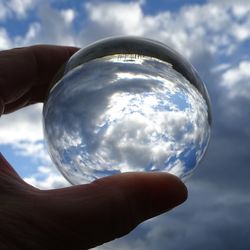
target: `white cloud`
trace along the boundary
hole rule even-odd
[[[45,166],[39,166],[38,169],[37,173],[32,175],[25,178],[24,179],[27,183],[31,184],[31,185],[41,189],[52,189],[65,187],[70,186],[70,185],[63,176],[56,171],[56,170],[51,167]]]
[[[171,12],[167,10],[163,10],[155,15],[151,15],[143,13],[143,3],[139,2],[121,3],[123,2],[111,2],[98,4],[89,2],[86,6],[88,13],[90,30],[86,29],[83,33],[83,36],[92,36],[95,40],[98,35],[93,35],[95,29],[99,34],[99,38],[104,36],[104,32],[106,35],[139,35],[159,40],[169,45],[174,48],[185,56],[191,58],[206,51],[211,54],[231,54],[236,50],[239,43],[247,40],[250,36],[249,27],[250,17],[246,15],[246,20],[243,22],[236,20],[231,10],[235,10],[234,12],[243,14],[239,7],[250,10],[250,5],[228,5],[223,9],[219,3],[210,3],[202,5],[191,5],[182,7],[179,12]]]
[[[144,26],[142,22],[143,22],[143,13],[141,7],[141,3],[136,1],[134,2],[125,3],[117,2],[106,2],[99,4],[95,4],[90,2],[86,4],[86,8],[88,12],[90,20],[95,23],[102,26],[106,29],[107,27],[111,27],[116,29],[121,33],[126,34],[128,33],[136,35],[143,35]]]
[[[236,18],[241,19],[245,17],[249,14],[250,10],[250,5],[249,1],[242,4],[239,4],[239,1],[237,1],[237,4],[234,4],[232,9],[233,13]],[[233,3],[235,2],[234,0]]]
[[[15,142],[15,144],[12,144],[15,151],[17,155],[26,156],[30,157],[31,158],[40,163],[40,162],[44,164],[51,164],[51,161],[46,149],[45,148],[43,141],[34,141],[36,142],[29,141],[25,140],[27,141]]]
[[[62,44],[73,45],[74,43],[74,38],[72,32],[72,27],[68,22],[66,26],[65,19],[63,16],[60,11],[53,8],[49,5],[48,4],[44,4],[44,5],[39,6],[38,13],[39,19],[40,17],[40,23],[41,27],[40,31],[34,39],[29,42],[42,43],[49,43]]]
[[[222,78],[221,85],[227,90],[229,98],[233,98],[240,97],[250,98],[250,61],[241,61],[236,67],[228,69],[222,74]]]
[[[250,37],[250,33],[249,24],[243,26],[238,24],[235,24],[232,29],[232,33],[238,41],[242,41],[246,40]]]
[[[35,43],[39,34],[40,33],[42,28],[40,23],[39,22],[35,22],[30,24],[28,29],[25,35],[23,36],[18,36],[14,38],[15,47],[16,46],[26,46],[33,42]]]
[[[1,144],[14,144],[21,141],[25,141],[34,142],[38,141],[43,140],[42,121],[42,106],[38,104],[39,105],[32,106],[22,109],[17,112],[10,114],[2,116],[0,120],[0,140]]]
[[[220,64],[212,68],[211,71],[213,73],[220,73],[224,71],[229,68],[230,68],[231,65],[228,63],[223,63],[221,64]]]
[[[72,9],[68,9],[60,10],[54,8],[46,2],[46,3],[38,5],[36,9],[35,9],[38,20],[34,22],[30,23],[29,27],[26,33],[22,36],[14,37],[13,39],[15,42],[15,46],[25,46],[44,43],[46,44],[71,45],[73,46],[76,45],[76,36],[73,32],[74,28],[73,27],[73,22],[76,16],[76,12]]]
[[[11,39],[8,34],[5,28],[0,28],[0,50],[8,49],[12,47],[12,43]]]
[[[30,9],[34,8],[35,4],[36,4],[37,0],[10,0],[6,5],[13,13],[17,15],[17,17],[22,18],[26,17],[27,13]]]
[[[42,121],[42,105],[38,104],[38,105],[31,106],[20,110],[12,114],[3,115],[0,120],[0,144],[10,145],[15,155],[28,157],[34,162],[34,166],[44,164],[38,168],[36,173],[23,179],[30,184],[36,187],[43,189],[49,189],[62,187],[70,185],[61,174],[57,171],[53,165],[45,147],[43,140]]]
[[[9,14],[9,10],[5,5],[3,1],[0,1],[0,20],[4,20],[8,15]]]
[[[76,16],[76,12],[72,9],[63,9],[65,10],[61,10],[61,14],[66,24],[71,24],[74,20]]]
[[[30,40],[35,39],[41,29],[41,24],[37,22],[30,24],[28,31],[25,37],[25,40]]]
[[[0,0],[0,20],[4,20],[8,18],[23,18],[27,17],[27,13],[36,6],[37,2],[37,0],[11,0],[7,1],[3,0]]]
[[[229,3],[222,8],[221,4],[217,2],[213,2],[202,5],[190,5],[182,7],[178,12],[171,12],[167,10],[161,10],[161,12],[151,15],[144,13],[143,8],[144,1],[125,2],[88,2],[85,6],[87,13],[88,22],[85,22],[76,33],[72,25],[75,22],[80,22],[83,18],[80,10],[76,10],[69,8],[59,10],[50,6],[47,2],[39,5],[35,5],[35,0],[32,6],[38,6],[35,10],[38,11],[38,16],[39,20],[30,25],[29,29],[23,37],[16,38],[16,46],[38,43],[48,43],[65,44],[82,46],[97,39],[112,35],[138,35],[156,39],[161,41],[169,45],[190,59],[207,53],[213,55],[217,53],[230,55],[237,49],[240,44],[250,38],[249,23],[250,25],[250,15],[246,14],[250,11],[250,4],[238,3],[237,4]],[[31,0],[24,0],[24,6],[27,6]]]

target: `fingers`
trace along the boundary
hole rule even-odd
[[[109,241],[126,234],[143,221],[167,211],[185,201],[187,197],[187,190],[184,184],[176,177],[172,175],[164,173],[127,173],[104,178],[90,184],[71,187],[63,189],[45,191],[42,196],[43,211],[47,211],[48,227],[58,234],[54,239],[66,237],[71,240],[71,249],[82,249],[86,249],[103,243]],[[61,249],[58,241],[55,245],[57,249]],[[68,243],[64,242],[64,246]]]
[[[0,52],[0,99],[4,107],[4,113],[8,113],[27,105],[37,102],[43,101],[53,78],[59,69],[69,58],[73,54],[79,49],[72,47],[45,45],[38,45],[35,46],[13,49]]]
[[[0,154],[0,195],[3,201],[2,205],[9,208],[2,211],[9,213],[7,217],[2,219],[2,230],[5,230],[7,236],[18,233],[20,237],[16,238],[14,244],[20,249],[88,249],[127,234],[140,223],[143,221],[167,211],[185,201],[187,197],[187,190],[184,184],[176,177],[170,174],[162,173],[126,173],[112,176],[101,179],[89,184],[54,190],[40,191],[23,182],[18,175]],[[9,230],[6,231],[8,225]]]

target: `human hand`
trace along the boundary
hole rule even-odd
[[[187,197],[187,190],[184,184],[175,176],[165,173],[127,173],[110,176],[98,180],[93,183],[52,190],[40,190],[24,182],[0,153],[0,249],[21,250],[60,249],[87,249],[104,243],[127,234],[141,222],[165,212],[185,201]],[[31,104],[39,102],[43,102],[53,77],[62,64],[75,52],[78,48],[44,45],[9,50],[0,52],[0,115],[9,113]]]

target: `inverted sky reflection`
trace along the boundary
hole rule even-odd
[[[210,132],[210,126],[208,120],[208,109],[206,101],[197,89],[185,78],[172,68],[171,64],[162,61],[151,57],[119,54],[92,60],[77,67],[64,76],[52,91],[44,109],[44,120],[45,134],[52,159],[67,179],[74,184],[78,184],[88,182],[106,175],[129,171],[166,171],[177,175],[182,178],[189,176],[197,165],[205,151],[208,143]]]

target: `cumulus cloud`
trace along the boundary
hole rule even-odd
[[[141,8],[141,4],[138,0],[134,2],[125,3],[117,2],[106,2],[98,4],[97,5],[90,2],[85,5],[88,12],[89,18],[91,22],[100,25],[106,29],[111,26],[113,31],[120,32],[124,34],[139,35],[143,35],[144,31],[144,27],[143,22],[144,17],[143,12]]]
[[[0,20],[4,20],[7,16],[9,12],[7,8],[5,6],[2,0],[0,3]]]
[[[27,13],[36,6],[37,2],[37,0],[8,0],[10,1],[1,0],[0,3],[0,20],[4,20],[8,18],[18,18],[22,19],[26,17],[27,17]]]
[[[201,5],[193,5],[185,6],[177,13],[164,10],[154,15],[143,14],[143,2],[133,2],[129,3],[116,2],[112,2],[96,4],[90,2],[86,4],[86,8],[89,14],[89,24],[91,30],[87,29],[83,32],[84,36],[89,36],[91,40],[109,35],[139,35],[152,38],[153,37],[169,45],[177,50],[187,57],[192,59],[197,54],[206,51],[212,54],[219,53],[230,54],[237,49],[239,42],[246,41],[249,37],[249,14],[243,24],[239,19],[235,19],[235,16],[243,15],[250,9],[249,5],[234,4],[221,8],[220,4],[212,3]],[[239,10],[241,5],[245,12]],[[99,32],[91,32],[92,28]],[[132,18],[129,18],[131,14]]]
[[[58,10],[51,7],[48,3],[41,4],[37,7],[38,15],[38,21],[31,24],[29,29],[24,37],[20,37],[14,45],[25,45],[35,43],[49,43],[66,44],[82,46],[99,38],[114,35],[138,35],[157,39],[167,44],[176,49],[191,60],[195,61],[198,55],[211,54],[231,54],[239,48],[240,43],[248,40],[250,36],[249,27],[250,18],[247,14],[250,9],[249,4],[227,4],[223,9],[219,3],[214,2],[202,5],[190,5],[182,7],[178,12],[171,12],[167,10],[163,10],[153,15],[144,13],[143,5],[147,3],[143,1],[127,2],[89,2],[84,5],[87,16],[87,20],[82,23],[82,16],[83,10],[76,10],[72,8],[67,8]],[[79,22],[81,29],[76,31],[72,23]]]
[[[229,98],[250,98],[250,61],[246,60],[247,61],[242,61],[235,67],[233,67],[227,70],[222,74],[222,78],[221,85],[226,88],[228,92]]]
[[[42,106],[37,104],[36,106],[28,107],[21,110],[15,113],[7,115],[3,115],[0,120],[0,138],[1,144],[14,144],[23,141],[34,142],[38,141],[43,140],[42,122],[42,118],[41,114]]]
[[[12,42],[10,37],[5,28],[0,28],[0,50],[2,50],[10,48],[12,46]]]
[[[37,2],[37,0],[12,0],[8,1],[7,6],[12,12],[18,16],[18,17],[23,18],[27,16],[27,12],[32,9],[33,9]]]
[[[25,181],[30,184],[38,188],[46,190],[47,189],[52,189],[65,187],[70,185],[66,180],[65,178],[52,168],[47,166],[41,166],[37,168],[37,173],[30,176],[24,178]]]
[[[17,155],[30,157],[36,160],[36,161],[48,164],[52,163],[51,162],[49,156],[45,148],[43,141],[36,141],[34,142],[26,140],[26,141],[15,142],[14,145],[12,142],[11,144]]]
[[[37,20],[30,23],[28,29],[24,35],[20,36],[14,37],[13,42],[13,46],[28,46],[28,45],[45,43],[46,44],[50,43],[61,45],[72,45],[72,46],[76,45],[76,40],[77,40],[75,36],[73,23],[76,17],[76,10],[69,8],[59,10],[54,8],[47,2],[42,2],[44,3],[37,4],[36,11]]]
[[[74,21],[76,14],[76,12],[72,9],[63,9],[62,11],[61,9],[61,14],[64,19],[66,24],[70,24]]]

